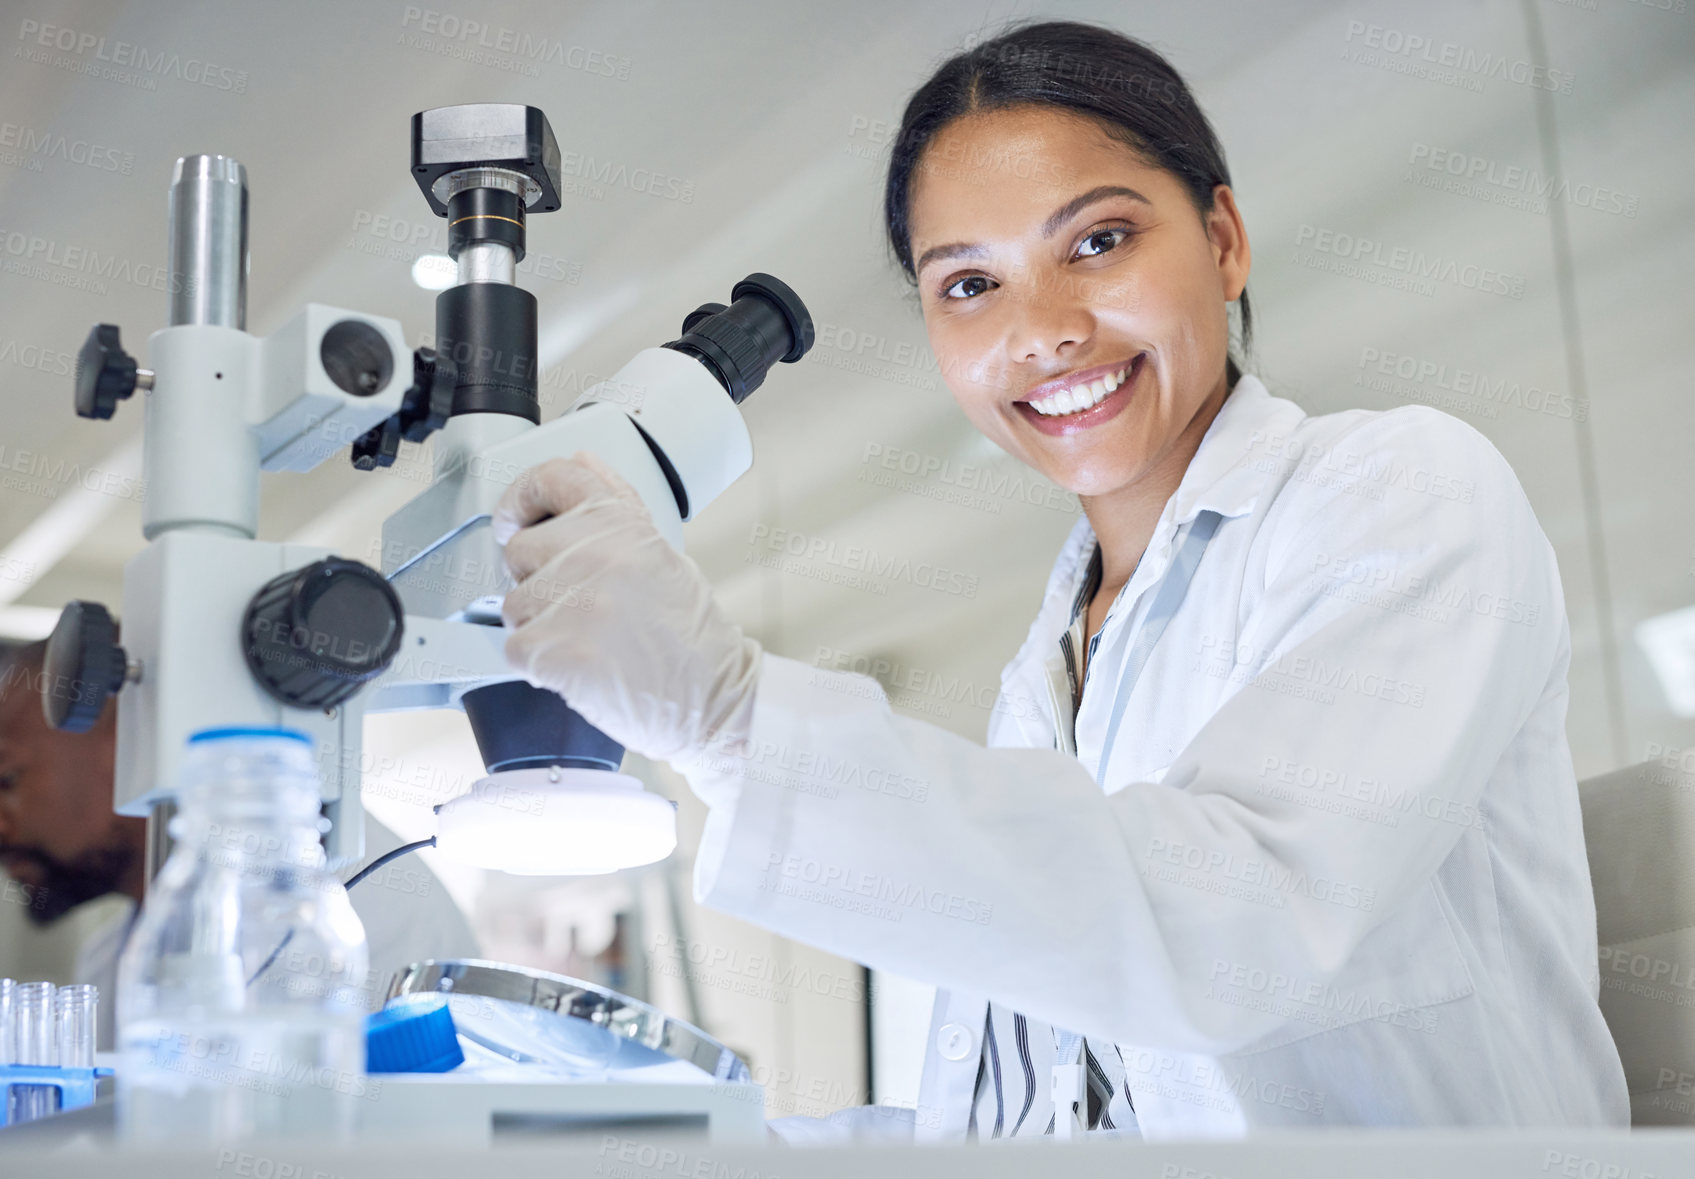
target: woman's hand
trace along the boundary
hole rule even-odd
[[[736,751],[749,732],[762,648],[722,613],[698,564],[665,541],[636,491],[598,456],[586,451],[534,467],[504,495],[493,515],[493,530],[517,586],[505,597],[501,615],[509,632],[506,656],[531,684],[556,691],[590,723],[627,748],[655,760],[688,759],[710,751]]]

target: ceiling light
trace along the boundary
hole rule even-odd
[[[414,282],[420,287],[427,290],[445,290],[457,284],[457,263],[447,255],[425,254],[419,256],[412,265],[412,275]]]

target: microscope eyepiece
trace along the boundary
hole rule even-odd
[[[768,274],[754,273],[734,285],[730,305],[706,304],[684,318],[682,337],[663,346],[694,356],[708,367],[738,405],[759,386],[772,365],[779,362],[794,363],[814,345],[814,328],[809,312],[797,294],[783,282]]]

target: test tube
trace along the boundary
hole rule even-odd
[[[93,1068],[98,1005],[98,989],[95,985],[81,984],[59,988],[56,998],[58,1063],[62,1068]]]
[[[54,1047],[53,1005],[56,988],[51,982],[31,982],[17,986],[14,993],[13,1012],[14,1050],[17,1063],[27,1065],[49,1065],[57,1063]]]
[[[57,1065],[54,1016],[55,985],[50,982],[32,982],[18,985],[13,992],[12,1019],[14,1050],[17,1064],[37,1066]],[[13,1083],[8,1094],[8,1124],[14,1125],[57,1113],[59,1090],[52,1086]]]
[[[16,1060],[12,1023],[13,1017],[12,1013],[16,984],[14,980],[9,978],[0,978],[0,1065],[15,1064]]]

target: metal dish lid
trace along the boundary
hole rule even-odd
[[[459,1034],[504,1059],[519,1063],[533,1062],[585,1072],[620,1072],[657,1068],[667,1075],[676,1073],[678,1064],[689,1065],[713,1081],[749,1083],[752,1074],[740,1057],[705,1032],[648,1004],[592,982],[540,970],[474,959],[424,960],[397,973],[388,990],[388,1002],[421,996],[447,995]]]

